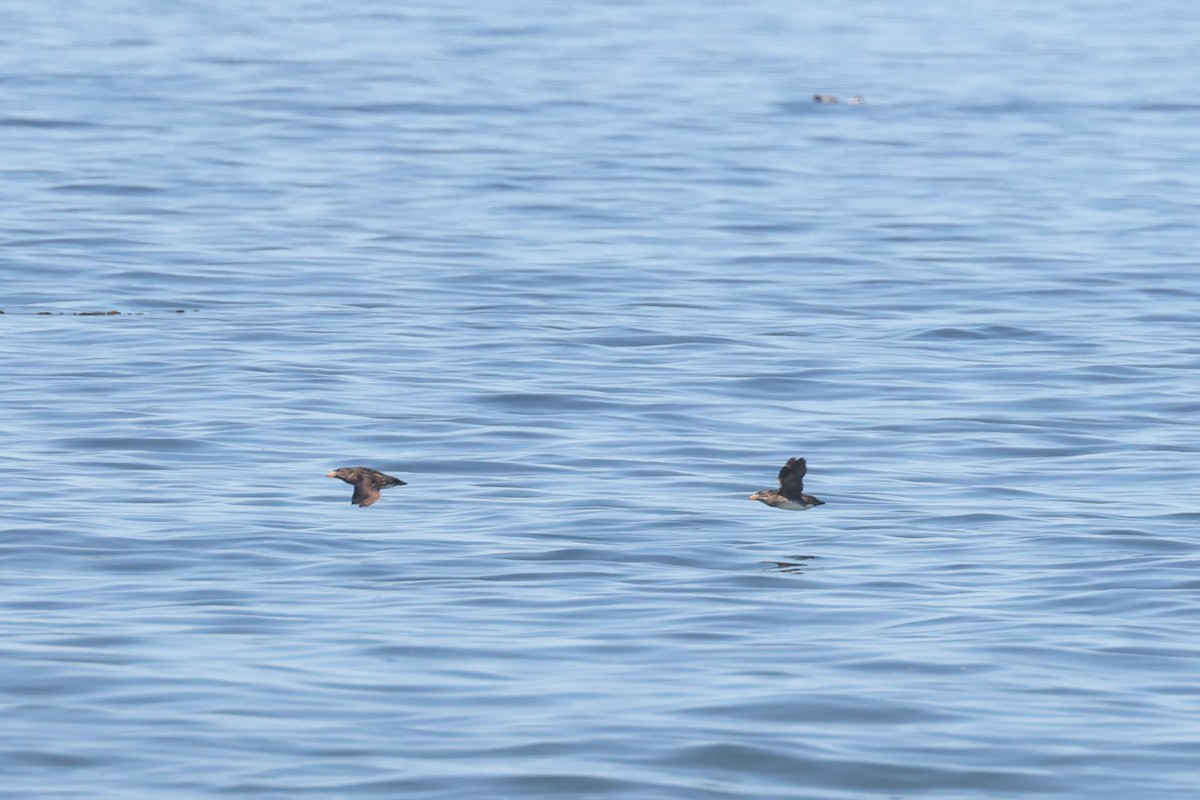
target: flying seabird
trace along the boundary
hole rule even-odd
[[[806,472],[806,459],[790,458],[781,469],[778,476],[780,490],[768,489],[761,490],[749,496],[749,500],[757,500],[773,507],[788,510],[805,510],[825,503],[815,497],[803,493],[803,477]]]
[[[350,503],[363,507],[370,506],[381,498],[380,490],[387,487],[406,485],[406,482],[372,469],[360,466],[339,468],[327,473],[326,477],[337,478],[347,483],[354,485],[354,492]]]

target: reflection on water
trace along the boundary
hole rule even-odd
[[[785,573],[796,574],[805,572],[808,567],[809,562],[819,557],[814,555],[792,555],[786,557],[785,560],[770,560],[762,562],[766,565],[773,571]]]

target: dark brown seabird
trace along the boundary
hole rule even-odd
[[[804,494],[802,479],[806,472],[806,459],[790,458],[780,471],[778,477],[780,490],[768,489],[761,490],[749,496],[749,500],[757,500],[773,507],[788,510],[805,510],[825,503],[814,496]]]
[[[337,478],[347,483],[354,485],[354,492],[350,503],[363,507],[370,506],[381,498],[380,490],[387,487],[407,485],[404,481],[369,468],[359,466],[339,468],[327,473],[326,477]]]

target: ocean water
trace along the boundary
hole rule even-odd
[[[16,798],[754,798],[1186,798],[1200,785],[1200,432],[1200,279],[1195,242],[1200,190],[1199,18],[1190,2],[905,2],[585,3],[184,2],[100,1],[17,5],[0,11],[0,415],[0,796]],[[808,458],[807,489],[827,504],[800,514],[746,501],[791,455]],[[327,470],[365,463],[408,481],[363,510]]]

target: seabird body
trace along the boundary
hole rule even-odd
[[[806,472],[806,459],[790,458],[779,473],[780,490],[764,489],[750,495],[748,499],[762,502],[770,506],[786,510],[805,510],[824,503],[825,502],[803,492],[803,477]]]
[[[387,487],[407,485],[404,481],[369,468],[363,467],[346,467],[337,469],[327,473],[326,477],[337,478],[354,486],[354,492],[350,503],[363,507],[370,506],[381,498],[380,490]]]

